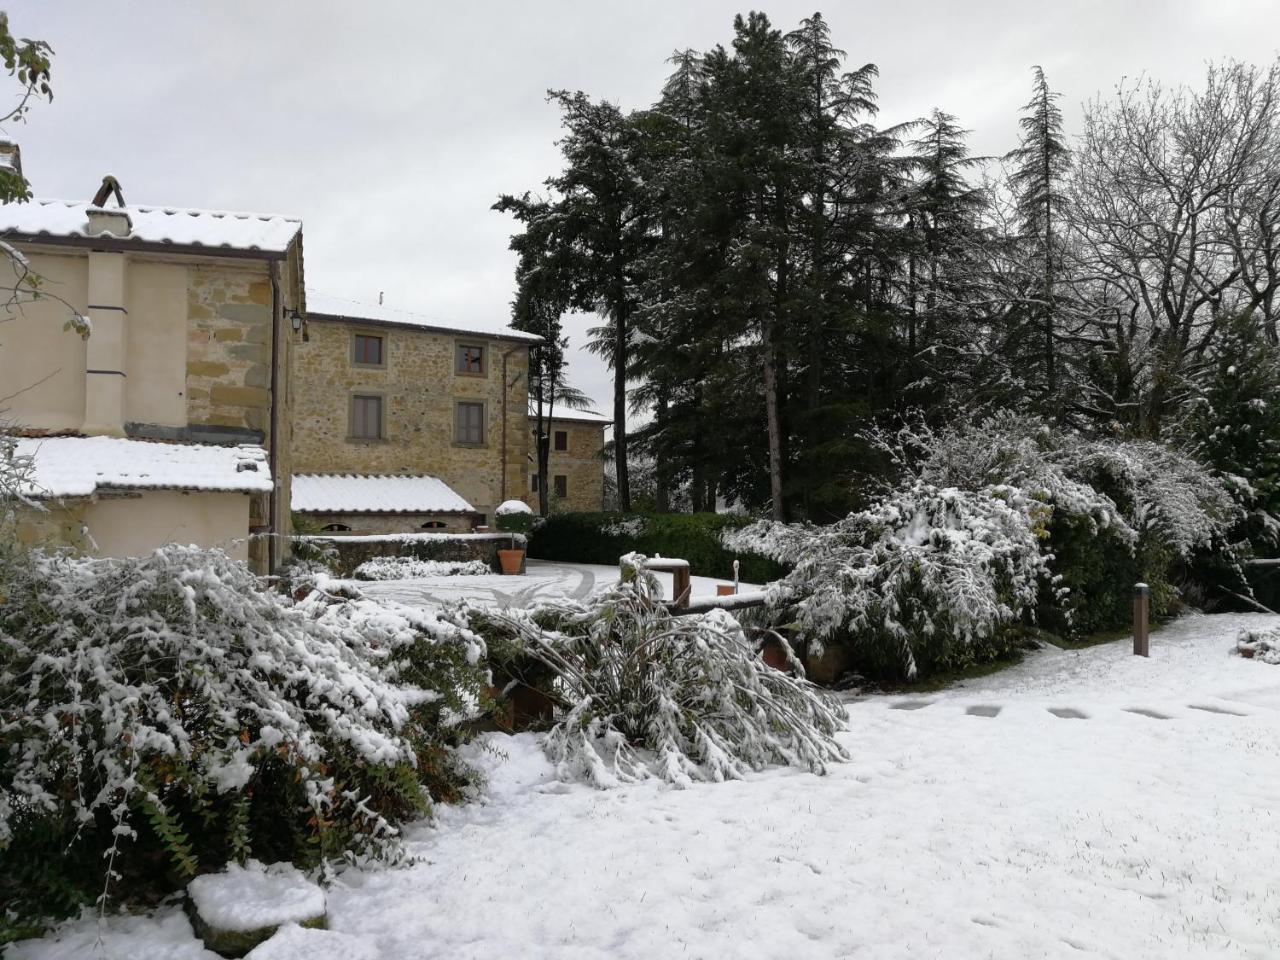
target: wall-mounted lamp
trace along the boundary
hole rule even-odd
[[[292,308],[284,310],[284,316],[289,319],[293,332],[297,333],[301,331],[303,327],[303,318],[299,311]]]

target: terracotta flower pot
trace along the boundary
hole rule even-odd
[[[1240,646],[1238,649],[1240,656],[1247,659],[1251,659],[1255,657],[1255,648],[1248,646]]]
[[[520,574],[525,554],[525,550],[515,549],[507,549],[497,551],[502,573],[506,575],[516,575]]]

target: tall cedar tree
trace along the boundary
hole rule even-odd
[[[1042,68],[1037,65],[1034,69],[1033,98],[1024,106],[1020,124],[1023,133],[1020,146],[1008,155],[1015,166],[1010,176],[1010,186],[1014,192],[1022,236],[1039,268],[1039,310],[1042,334],[1042,388],[1046,397],[1051,398],[1056,390],[1057,372],[1055,279],[1060,258],[1058,234],[1067,201],[1063,184],[1070,167],[1070,153],[1062,128],[1062,114],[1056,102],[1061,96],[1049,87]]]

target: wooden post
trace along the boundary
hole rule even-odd
[[[689,565],[685,564],[672,570],[673,580],[673,597],[674,605],[678,608],[685,608],[689,606],[691,591],[691,578]]]
[[[1137,583],[1134,590],[1133,649],[1134,655],[1149,657],[1149,586],[1144,583]]]

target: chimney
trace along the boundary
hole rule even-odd
[[[85,235],[92,237],[109,236],[117,238],[126,238],[130,236],[132,224],[131,219],[127,211],[123,208],[109,209],[90,205],[86,210],[88,222]]]
[[[17,143],[6,140],[0,140],[0,169],[13,172],[19,179],[23,177],[20,148]]]

